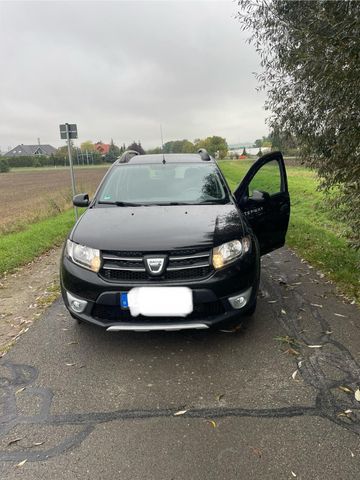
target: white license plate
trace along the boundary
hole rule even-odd
[[[187,287],[137,287],[132,289],[128,293],[128,306],[132,316],[144,315],[145,316],[165,316],[180,316],[184,317],[193,311],[193,303],[192,290]]]

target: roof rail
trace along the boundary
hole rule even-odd
[[[210,155],[209,154],[206,149],[202,148],[200,148],[197,153],[198,153],[203,161],[210,161],[211,159]]]
[[[134,150],[127,150],[117,159],[117,163],[128,163],[132,157],[133,157],[140,154],[136,151]]]

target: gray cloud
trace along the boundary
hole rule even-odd
[[[3,150],[9,145],[21,143],[35,143],[38,136],[43,142],[59,145],[58,124],[68,121],[78,123],[80,142],[87,139],[108,141],[112,137],[118,143],[140,139],[146,148],[159,145],[159,123],[163,125],[165,139],[187,138],[192,139],[214,134],[225,136],[229,142],[252,140],[266,132],[263,94],[256,92],[256,80],[252,72],[259,70],[259,60],[253,47],[246,44],[246,37],[233,17],[236,12],[236,4],[229,0],[220,2],[152,2],[0,2],[0,144]]]

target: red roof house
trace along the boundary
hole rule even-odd
[[[100,155],[105,155],[109,152],[110,144],[105,144],[101,142],[96,142],[94,146],[98,153],[102,154]]]

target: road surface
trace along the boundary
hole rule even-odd
[[[360,403],[355,399],[354,392],[360,384],[360,322],[358,309],[335,295],[333,286],[286,248],[263,258],[261,287],[257,312],[247,330],[241,333],[192,332],[111,334],[95,327],[73,323],[60,300],[54,303],[0,362],[0,479],[52,480],[99,479],[103,480],[268,479],[358,479],[360,466]]]

